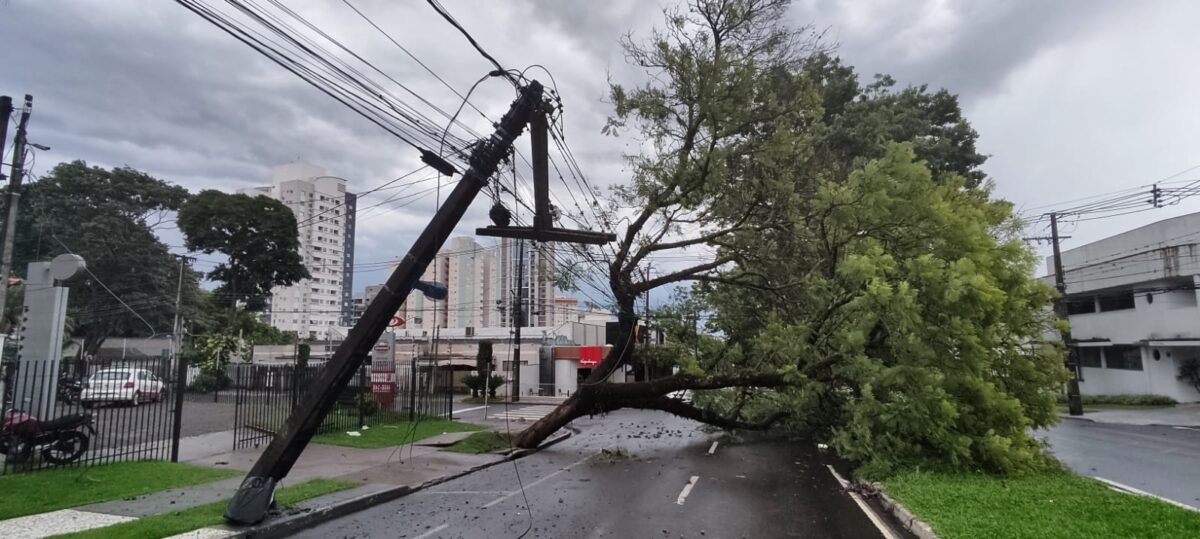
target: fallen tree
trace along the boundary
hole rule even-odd
[[[613,349],[564,403],[520,434],[516,445],[531,448],[577,417],[624,408],[660,410],[727,429],[754,429],[778,425],[827,441],[875,475],[911,464],[967,466],[1005,472],[1040,466],[1047,462],[1027,429],[1054,421],[1054,395],[1065,377],[1059,347],[1035,345],[1055,321],[1047,309],[1052,290],[1032,277],[1035,258],[1019,237],[1010,204],[994,200],[976,168],[983,160],[952,96],[911,88],[892,95],[887,80],[860,89],[853,74],[820,48],[819,36],[782,27],[786,1],[706,0],[692,4],[686,13],[668,13],[666,27],[646,44],[624,43],[631,62],[648,70],[651,83],[632,89],[613,86],[611,130],[635,127],[650,149],[629,158],[634,175],[628,185],[616,187],[609,211],[628,223],[604,261],[620,329]],[[635,299],[655,288],[683,286],[682,302],[659,313],[658,325],[674,324],[673,341],[660,348],[636,343]],[[674,374],[625,384],[607,381],[626,365],[670,367]],[[690,265],[673,264],[651,276],[645,265],[665,253],[692,253],[674,260],[698,260]],[[919,139],[903,145],[878,139],[900,133]],[[691,404],[670,396],[678,391],[696,392]],[[700,310],[706,313],[708,336],[699,331]]]

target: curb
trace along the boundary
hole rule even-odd
[[[1139,427],[1158,427],[1182,429],[1196,430],[1200,430],[1200,425],[1187,425],[1163,423],[1134,423],[1107,421],[1099,420],[1094,418],[1075,416],[1061,416],[1062,419],[1087,422],[1105,425],[1117,425]]]
[[[879,484],[872,485],[878,496],[881,505],[887,511],[909,531],[919,539],[938,539],[938,537],[929,525],[914,516],[911,511],[885,493]]]
[[[270,539],[286,537],[304,529],[388,502],[442,483],[456,479],[478,471],[521,458],[557,444],[578,433],[577,429],[567,428],[565,432],[546,441],[534,449],[516,449],[500,460],[475,466],[463,471],[429,480],[416,486],[403,485],[353,498],[327,506],[292,515],[284,515],[252,527],[239,530],[229,537],[263,539]]]

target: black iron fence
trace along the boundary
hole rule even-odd
[[[158,357],[104,362],[32,360],[5,361],[2,371],[3,390],[0,402],[0,460],[0,474],[38,470],[58,466],[106,463],[115,461],[171,458],[177,407],[173,396],[179,385],[173,376],[170,360]]]
[[[448,368],[438,367],[434,361],[418,361],[415,370],[409,365],[364,365],[339,396],[334,407],[322,422],[319,433],[357,430],[364,426],[389,424],[421,417],[449,417],[452,409],[452,373]],[[323,365],[300,367],[290,364],[269,365],[257,364],[230,365],[229,377],[236,404],[234,422],[234,449],[256,447],[268,442],[281,430],[289,415],[320,374]]]

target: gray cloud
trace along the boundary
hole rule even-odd
[[[1197,78],[1178,72],[1188,59],[1162,52],[1167,49],[1194,50],[1198,44],[1178,11],[1196,12],[1186,4],[1134,5],[1127,2],[945,2],[796,0],[791,21],[829,28],[842,56],[864,75],[889,72],[906,84],[928,83],[960,94],[981,135],[982,150],[995,156],[987,167],[1005,197],[1026,205],[1128,187],[1185,167],[1197,146],[1193,126],[1179,120],[1179,110],[1194,110]],[[414,150],[172,2],[77,0],[45,2],[19,0],[0,4],[0,61],[6,68],[2,93],[36,95],[30,137],[54,149],[39,156],[36,173],[45,173],[54,162],[79,158],[104,166],[129,165],[193,189],[229,189],[266,182],[269,166],[301,158],[349,179],[351,190],[364,191],[421,166]],[[590,180],[602,187],[624,180],[622,153],[638,147],[632,137],[611,138],[599,135],[610,108],[603,100],[609,76],[622,83],[639,83],[642,75],[627,67],[617,41],[627,31],[641,37],[660,19],[661,2],[524,0],[504,3],[443,2],[480,42],[511,68],[540,63],[551,70],[564,100],[566,136]],[[461,92],[492,68],[447,24],[422,3],[356,0],[355,4]],[[447,112],[459,107],[459,98],[339,2],[295,1],[287,3],[388,73]],[[403,252],[436,206],[432,196],[406,206],[374,211],[360,223],[357,257],[376,262]],[[512,89],[499,80],[483,82],[470,101],[497,119],[512,99]],[[1154,80],[1153,100],[1138,102],[1136,118],[1111,116],[1123,101],[1146,91],[1145,80]],[[479,201],[456,230],[466,235],[485,222],[486,202]],[[480,132],[490,132],[491,124],[468,107],[459,118]],[[356,288],[383,279],[382,270],[356,275]],[[575,205],[565,186],[555,186],[565,206]],[[393,191],[363,199],[363,207],[383,200]],[[1086,186],[1070,172],[1086,169]],[[440,125],[445,120],[427,108],[426,113]],[[417,101],[391,85],[408,103]],[[1122,69],[1141,76],[1123,77]]]

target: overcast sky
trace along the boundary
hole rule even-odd
[[[985,167],[1002,197],[1038,211],[1072,199],[1149,184],[1200,163],[1200,76],[1189,53],[1200,49],[1199,4],[1193,2],[876,0],[849,2],[798,0],[790,12],[791,22],[826,28],[840,55],[866,79],[876,72],[890,73],[903,84],[927,84],[957,93],[980,136],[980,150],[991,156]],[[59,161],[77,159],[104,166],[128,165],[196,191],[207,188],[229,190],[268,182],[269,166],[298,160],[310,162],[349,180],[350,191],[362,192],[419,167],[417,152],[173,2],[122,0],[0,0],[0,94],[36,96],[29,139],[53,148],[38,155],[34,173],[43,174]],[[659,4],[639,0],[477,2],[442,0],[444,4],[501,63],[513,68],[542,63],[552,72],[564,102],[567,139],[586,174],[600,186],[623,180],[621,154],[632,149],[630,137],[605,137],[599,133],[610,108],[603,101],[607,80],[638,83],[638,74],[626,67],[617,39],[626,32],[644,36],[661,18]],[[356,5],[461,93],[491,67],[423,1],[353,0]],[[340,1],[286,0],[286,4],[440,108],[454,111],[460,100]],[[356,260],[361,267],[402,254],[434,209],[434,197],[428,195],[404,207],[389,203],[360,216]],[[1199,197],[1167,209],[1066,226],[1068,248],[1159,219],[1200,209]],[[495,79],[484,82],[470,100],[490,117],[499,118],[512,99],[512,88]],[[466,234],[486,221],[487,202],[479,200],[457,232]],[[355,291],[386,278],[381,269],[356,273]],[[491,130],[485,119],[467,108],[461,118],[481,133]],[[394,190],[360,200],[360,208],[379,203]],[[176,231],[163,235],[171,246],[182,246]],[[1200,178],[1200,170],[1173,179]]]

